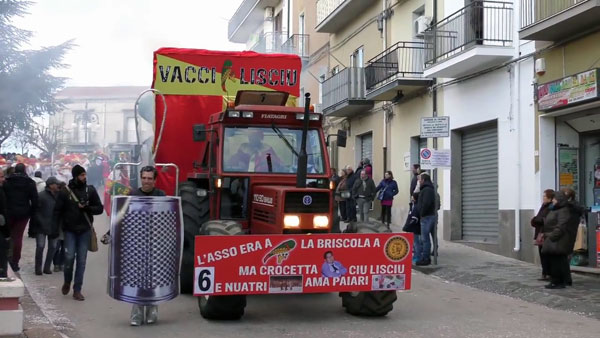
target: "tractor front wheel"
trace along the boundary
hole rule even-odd
[[[363,291],[359,292],[343,292],[339,294],[342,299],[342,304],[348,313],[359,316],[384,316],[393,309],[393,304],[397,299],[396,291]],[[353,232],[360,233],[387,233],[392,232],[383,223],[372,223],[362,222],[360,223],[353,224],[354,228],[350,230]]]
[[[199,296],[198,301],[201,316],[207,319],[226,320],[234,320],[239,319],[243,316],[246,304],[246,295],[231,295],[229,296]],[[201,227],[201,235],[242,235],[243,233],[241,224],[233,221],[217,220],[212,220],[207,222]]]

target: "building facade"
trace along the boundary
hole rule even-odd
[[[67,87],[57,94],[57,99],[65,101],[65,109],[51,117],[49,122],[51,127],[60,129],[61,143],[63,147],[61,150],[67,153],[80,153],[93,152],[99,150],[111,155],[117,155],[122,152],[132,154],[134,145],[138,143],[134,110],[134,105],[139,95],[147,88],[143,87]],[[138,118],[140,144],[153,135],[152,124],[142,118]]]
[[[309,32],[311,43],[303,77],[303,88],[313,93],[318,88],[319,109],[326,117],[325,128],[347,130],[348,140],[346,148],[331,147],[332,165],[338,168],[348,165],[356,166],[361,159],[369,158],[373,164],[375,182],[381,180],[386,169],[393,172],[400,191],[394,202],[393,224],[403,225],[410,197],[411,164],[421,163],[420,154],[423,147],[450,152],[450,163],[430,171],[436,182],[442,201],[438,233],[440,237],[499,254],[531,262],[538,261],[530,220],[540,206],[542,191],[567,186],[575,188],[587,206],[600,205],[600,191],[592,176],[600,166],[598,157],[600,133],[596,134],[597,96],[597,68],[600,61],[597,26],[598,0],[554,1],[546,0],[415,0],[393,1],[329,0],[295,1],[244,1],[232,19],[236,18],[245,3],[281,8],[283,15],[290,7],[289,24],[271,24],[294,33]],[[448,137],[421,138],[422,118],[438,116],[449,118]],[[302,13],[305,28],[293,31]],[[569,82],[571,97],[558,88]],[[595,227],[588,226],[588,238],[595,237]],[[569,102],[555,104],[557,94]],[[318,46],[313,45],[313,34],[318,34]],[[380,216],[376,202],[372,216]],[[256,27],[265,27],[265,20]],[[596,245],[590,238],[589,246]]]
[[[519,33],[521,39],[535,41],[535,76],[536,120],[535,129],[538,136],[535,146],[535,165],[537,192],[542,191],[547,188],[570,188],[576,191],[580,203],[587,208],[584,227],[579,235],[584,232],[588,235],[576,247],[576,256],[573,261],[581,265],[598,268],[599,255],[598,239],[599,229],[598,214],[600,206],[600,102],[598,95],[598,67],[600,67],[600,46],[597,41],[600,37],[600,1],[587,0],[561,1],[522,0],[521,29]]]

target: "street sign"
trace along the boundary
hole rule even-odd
[[[423,138],[449,137],[449,116],[444,116],[440,117],[425,117],[421,118],[421,124],[420,137]]]
[[[447,168],[451,167],[451,154],[449,149],[442,149],[438,150],[427,148],[422,148],[420,151],[420,165],[421,169],[429,170],[437,168]]]

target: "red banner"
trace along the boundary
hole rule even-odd
[[[222,236],[197,236],[195,243],[195,260],[194,295],[274,294],[279,293],[311,293],[390,290],[410,290],[413,236],[409,233],[383,234],[270,235]]]

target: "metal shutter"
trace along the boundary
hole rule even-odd
[[[373,163],[372,152],[372,134],[370,133],[361,136],[361,147],[360,160],[367,158]]]
[[[498,238],[499,219],[498,186],[498,143],[497,126],[466,130],[462,136],[461,180],[462,184],[462,239],[467,240],[493,242],[497,242]]]

